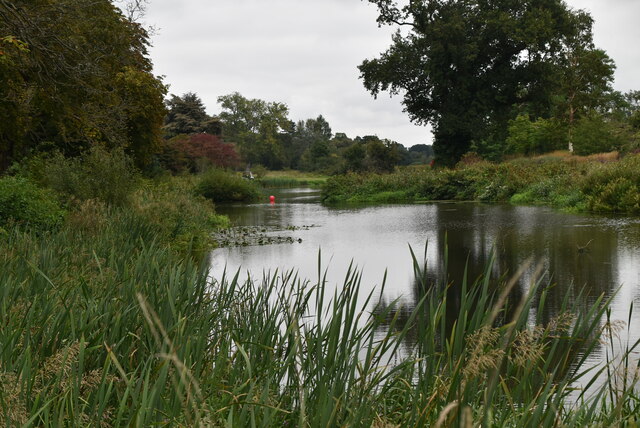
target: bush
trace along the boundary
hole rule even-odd
[[[234,202],[239,201],[248,202],[258,200],[261,194],[256,183],[250,181],[242,178],[234,174],[218,169],[213,169],[203,173],[196,187],[196,193],[217,203],[224,202]]]
[[[229,226],[228,217],[215,214],[214,206],[209,199],[194,194],[193,187],[183,178],[174,178],[168,182],[151,184],[136,192],[133,198],[133,211],[156,230],[161,240],[171,247],[176,249],[180,252],[191,251],[200,252],[209,248],[214,244],[211,232],[216,229]]]
[[[120,149],[110,151],[96,146],[80,158],[66,158],[60,154],[56,155],[46,163],[42,179],[43,183],[68,199],[76,199],[82,201],[92,199],[96,199],[111,205],[122,206],[128,204],[130,195],[138,185],[138,173],[131,159]]]
[[[598,212],[613,212],[640,213],[640,155],[629,155],[618,162],[602,164],[592,171],[584,180],[583,191],[587,196],[587,209]]]
[[[624,145],[625,140],[617,131],[614,124],[597,115],[582,117],[576,124],[574,132],[574,152],[578,155],[590,155],[596,153],[609,152],[614,150],[618,150]]]
[[[34,184],[23,178],[7,177],[0,179],[0,228],[4,228],[11,223],[16,223],[22,226],[36,230],[44,230],[53,228],[61,223],[65,213],[52,192],[39,188]]]
[[[538,154],[560,149],[566,147],[567,143],[567,129],[556,120],[539,118],[532,122],[528,115],[519,115],[516,119],[509,121],[508,136],[506,140],[507,148],[507,153],[519,153],[527,155]]]

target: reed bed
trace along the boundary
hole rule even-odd
[[[0,243],[0,420],[7,427],[111,426],[246,427],[544,426],[631,425],[638,419],[637,363],[631,357],[638,344],[630,344],[619,358],[592,370],[585,365],[587,357],[602,347],[615,323],[607,319],[609,300],[601,297],[585,312],[575,313],[567,298],[554,320],[531,319],[546,302],[546,289],[539,283],[530,284],[529,291],[516,300],[511,292],[517,281],[492,280],[490,265],[483,277],[458,284],[427,283],[423,260],[414,257],[415,274],[423,294],[416,308],[404,308],[397,302],[381,303],[381,290],[362,296],[360,273],[351,267],[338,288],[326,283],[319,255],[317,279],[301,279],[290,271],[241,282],[237,273],[210,279],[206,266],[158,244],[150,227],[122,211],[97,232],[73,227],[42,235],[10,229]],[[605,377],[603,384],[587,380]],[[575,391],[582,379],[585,389]]]
[[[469,157],[452,169],[426,168],[400,168],[390,174],[349,174],[331,177],[323,187],[322,198],[325,203],[361,202],[374,203],[387,203],[447,200],[462,201],[503,202],[522,204],[545,205],[572,212],[622,213],[636,215],[640,214],[640,154],[630,154],[618,159],[618,152],[583,157],[554,153],[534,158],[519,158],[496,164]]]
[[[289,170],[290,171],[269,171],[259,177],[258,182],[265,188],[283,188],[306,187],[320,188],[327,180],[327,176],[312,174]]]

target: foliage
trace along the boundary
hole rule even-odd
[[[203,254],[215,244],[212,240],[212,232],[217,229],[228,227],[230,222],[227,217],[216,214],[214,207],[211,201],[195,194],[193,180],[183,177],[175,177],[163,182],[149,182],[133,195],[131,207],[132,212],[150,226],[158,235],[158,240],[179,253],[188,253]]]
[[[122,206],[127,204],[132,193],[138,186],[139,175],[131,159],[120,149],[108,151],[96,145],[82,156],[74,158],[67,158],[58,153],[45,162],[41,183],[51,188],[69,200],[83,200],[96,199],[111,205],[117,205]]]
[[[460,163],[455,169],[400,168],[392,174],[349,174],[329,178],[323,188],[323,200],[328,203],[345,202],[400,202],[420,200],[450,200],[507,201],[517,204],[542,204],[566,210],[575,211],[618,212],[635,214],[639,212],[638,190],[640,186],[638,175],[640,155],[628,155],[619,161],[613,156],[601,155],[589,157],[563,155],[532,158],[520,158],[498,164],[482,161]]]
[[[640,173],[640,154],[627,156],[618,162],[598,165],[586,178],[583,184],[583,190],[587,197],[587,205],[590,210],[598,212],[616,212],[640,214]]]
[[[5,177],[0,179],[0,229],[15,225],[40,231],[54,228],[62,222],[64,213],[53,192],[39,188],[33,183],[23,178]]]
[[[397,148],[397,144],[389,141],[382,141],[376,138],[369,142],[366,147],[368,164],[371,171],[378,172],[392,172],[399,161],[399,154]]]
[[[127,139],[126,150],[140,168],[149,164],[153,154],[159,151],[162,139],[161,128],[165,115],[165,111],[162,105],[165,87],[158,79],[149,73],[127,66],[124,70],[116,75],[116,83],[122,95],[124,125],[127,131]]]
[[[600,115],[590,114],[592,115],[586,115],[579,119],[575,125],[574,132],[574,152],[578,155],[588,155],[596,153],[609,152],[619,150],[624,144],[625,138],[618,133],[614,123],[606,120]]]
[[[281,141],[281,133],[290,131],[292,125],[288,118],[288,108],[285,104],[276,102],[268,102],[258,99],[248,99],[237,92],[217,98],[223,109],[219,116],[223,126],[223,140],[236,143],[241,155],[245,161],[251,164],[258,163],[272,169],[281,169],[286,163],[284,150]]]
[[[508,135],[506,139],[506,153],[515,153],[529,155],[541,154],[563,149],[567,146],[567,132],[564,126],[555,119],[545,119],[539,118],[532,122],[528,115],[519,115],[513,120],[509,121]]]
[[[584,88],[606,86],[612,77],[612,62],[603,52],[594,49],[591,32],[592,20],[586,12],[571,9],[562,0],[546,0],[542,2],[502,0],[490,2],[469,0],[452,2],[448,1],[410,2],[402,6],[396,0],[368,0],[379,7],[378,23],[382,25],[399,25],[408,31],[397,32],[393,37],[391,47],[378,58],[365,60],[359,67],[364,85],[374,96],[387,90],[394,94],[403,94],[403,104],[411,119],[418,124],[432,123],[435,136],[434,149],[438,162],[452,166],[469,150],[474,142],[491,141],[499,143],[505,140],[508,120],[514,117],[513,107],[523,108],[534,117],[551,117],[555,100],[560,98],[577,100],[577,96],[584,93]]]
[[[203,133],[190,135],[181,135],[166,142],[161,159],[168,169],[174,172],[181,172],[186,171],[199,172],[211,167],[226,168],[238,167],[240,163],[240,159],[234,145],[230,143],[225,143],[221,141],[220,137],[214,135]]]
[[[166,88],[151,72],[151,63],[147,57],[148,35],[142,26],[125,18],[111,0],[99,0],[88,2],[77,0],[30,1],[28,2],[0,2],[0,34],[12,36],[8,39],[3,37],[3,53],[0,68],[0,98],[4,101],[0,105],[0,171],[35,150],[56,149],[67,155],[77,156],[91,146],[98,144],[126,149],[138,165],[145,165],[158,145],[164,109],[162,101]]]
[[[223,170],[216,169],[212,169],[205,172],[198,177],[198,181],[196,185],[196,193],[211,200],[216,203],[225,202],[232,202],[243,201],[248,202],[257,200],[261,194],[256,184],[233,173],[230,173]]]
[[[258,180],[261,185],[266,188],[277,188],[300,187],[320,187],[327,181],[327,176],[290,170],[284,171],[273,171],[267,172],[264,176],[260,176]]]
[[[208,116],[202,101],[195,93],[188,92],[181,96],[171,95],[171,98],[166,101],[167,113],[165,120],[164,127],[165,134],[168,139],[181,135],[189,135],[193,134],[206,133],[218,136],[221,134],[221,125],[219,119]]]
[[[321,114],[315,119],[308,119],[305,121],[299,121],[295,126],[292,132],[291,147],[288,151],[290,158],[289,163],[292,168],[298,168],[309,171],[324,169],[318,166],[318,162],[327,163],[325,158],[334,150],[329,143],[332,137],[332,131],[329,124]]]
[[[637,416],[637,376],[618,386],[615,372],[634,373],[630,357],[638,344],[629,344],[618,367],[612,360],[595,373],[584,365],[587,357],[598,353],[612,326],[605,314],[612,301],[599,298],[585,312],[573,313],[567,297],[554,320],[537,319],[548,297],[546,288],[534,281],[522,299],[512,299],[506,282],[493,278],[490,262],[482,279],[451,284],[425,282],[424,263],[412,258],[421,297],[417,307],[407,310],[396,301],[389,304],[375,300],[378,293],[362,296],[360,273],[349,269],[337,292],[325,280],[297,280],[293,272],[244,283],[235,275],[212,279],[205,268],[158,245],[153,229],[125,211],[110,208],[98,227],[69,227],[45,237],[13,231],[0,244],[0,271],[11,273],[0,277],[0,357],[0,418],[9,426],[91,426],[178,426],[435,426],[443,419],[451,426],[625,426]],[[602,376],[605,382],[592,384],[569,400],[577,381],[588,376]],[[407,337],[416,338],[414,347],[404,346]]]
[[[364,145],[357,143],[355,143],[345,149],[343,153],[343,157],[345,161],[345,170],[348,172],[362,172],[366,170],[365,161],[366,153],[366,149]]]

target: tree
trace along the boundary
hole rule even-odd
[[[209,165],[224,168],[236,167],[239,163],[239,157],[233,144],[225,143],[217,136],[204,133],[192,135],[178,140],[176,146],[178,150],[184,153],[190,162],[190,169],[194,170],[198,168],[198,160],[205,160]]]
[[[345,149],[343,156],[345,163],[345,170],[348,172],[362,172],[366,170],[365,162],[366,154],[366,149],[364,145],[356,143]]]
[[[232,141],[236,143],[244,160],[250,163],[259,163],[269,168],[280,169],[286,162],[286,158],[280,135],[291,131],[291,122],[288,118],[288,108],[285,104],[276,102],[268,102],[258,99],[248,99],[236,92],[217,98],[223,109],[219,116],[223,126],[223,138],[227,141]]]
[[[586,12],[572,10],[561,0],[452,0],[411,1],[401,8],[396,0],[368,0],[378,6],[380,25],[394,25],[404,28],[393,36],[391,47],[378,58],[364,61],[359,67],[365,87],[375,96],[382,91],[389,91],[393,94],[403,93],[403,104],[411,119],[418,124],[432,123],[434,130],[434,149],[437,160],[442,163],[455,164],[474,142],[483,140],[505,141],[509,119],[514,117],[513,106],[523,106],[534,117],[550,117],[553,97],[559,93],[559,74],[570,46],[579,41],[586,50],[591,48],[591,19]]]
[[[207,114],[202,100],[194,93],[188,92],[181,96],[171,95],[170,99],[166,101],[167,113],[164,124],[165,137],[169,139],[182,134],[187,135],[201,133],[206,133],[214,135],[220,135],[222,131],[219,119],[212,117]]]
[[[327,151],[330,151],[329,141],[332,137],[332,132],[329,124],[321,114],[315,119],[308,119],[305,121],[300,121],[296,124],[292,133],[292,137],[291,146],[289,150],[290,164],[291,168],[300,168],[300,161],[304,153],[315,145],[317,154],[319,146],[326,147]]]
[[[527,114],[521,114],[509,122],[508,135],[506,139],[506,152],[528,155],[539,154],[565,148],[567,143],[567,136],[566,127],[556,119],[544,119],[540,118],[534,121],[532,121]]]
[[[569,151],[573,152],[573,132],[577,120],[586,115],[597,110],[605,105],[612,90],[611,84],[613,80],[615,68],[613,60],[602,50],[593,48],[589,40],[584,41],[576,41],[574,46],[569,47],[565,56],[560,58],[561,63],[559,104],[561,111],[560,115],[568,125],[568,145]]]
[[[375,136],[366,144],[367,162],[370,170],[381,173],[387,173],[392,172],[399,161],[399,154],[397,148],[398,144],[389,140],[381,140]]]
[[[148,57],[148,34],[142,26],[124,17],[121,11],[108,0],[39,0],[16,2],[0,0],[0,34],[2,42],[0,101],[0,171],[30,152],[40,150],[45,147],[56,149],[66,154],[77,155],[96,145],[122,148],[135,157],[137,163],[142,166],[159,144],[161,119],[164,115],[163,99],[166,89],[160,80],[151,73],[152,65]]]

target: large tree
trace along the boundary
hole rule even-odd
[[[219,119],[212,117],[207,114],[202,100],[194,93],[189,92],[179,96],[173,95],[166,101],[167,111],[164,129],[166,138],[171,138],[181,134],[188,135],[199,133],[207,133],[213,135],[220,135],[222,131]]]
[[[567,64],[567,55],[575,50],[576,44],[585,51],[593,50],[591,32],[592,20],[586,12],[571,9],[561,0],[411,0],[403,7],[395,0],[368,0],[379,7],[379,24],[400,26],[400,30],[394,35],[391,47],[378,58],[364,61],[359,68],[366,88],[375,96],[381,91],[404,95],[403,105],[414,123],[434,125],[434,152],[440,163],[453,164],[476,142],[488,139],[505,140],[509,118],[514,118],[514,107],[523,108],[534,117],[550,116],[560,90],[562,71]]]
[[[288,108],[285,104],[277,102],[268,102],[258,99],[249,99],[236,92],[217,98],[223,109],[219,116],[222,123],[224,140],[236,143],[244,160],[252,164],[259,163],[269,168],[276,169],[282,168],[287,161],[282,142],[282,134],[290,132],[293,124],[288,118]]]
[[[301,168],[300,162],[304,154],[308,151],[308,154],[305,158],[313,162],[316,156],[308,156],[313,153],[317,155],[324,151],[320,148],[325,148],[329,151],[329,140],[331,140],[332,132],[330,125],[321,114],[315,119],[299,120],[293,129],[290,147],[288,147],[289,161],[291,168]],[[329,153],[321,155],[325,156]]]
[[[142,166],[159,145],[164,114],[163,98],[166,89],[160,80],[152,74],[152,66],[148,56],[148,34],[142,26],[126,17],[110,0],[44,0],[16,1],[0,0],[0,158],[0,171],[30,151],[52,147],[70,155],[78,154],[94,144],[125,148]]]

